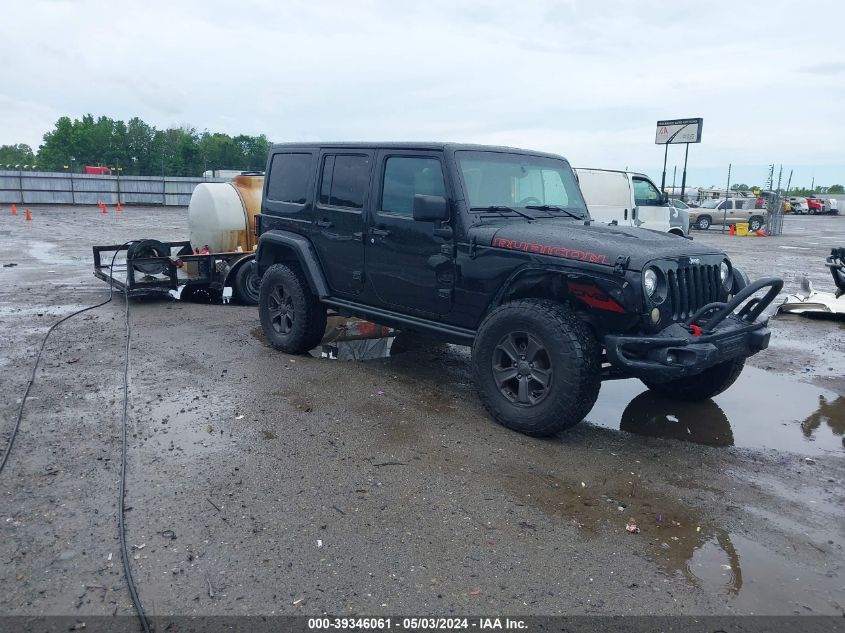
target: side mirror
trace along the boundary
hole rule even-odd
[[[449,210],[446,198],[439,196],[416,194],[414,197],[413,210],[413,219],[419,221],[433,222],[447,220],[449,217]]]
[[[666,191],[661,194],[661,198],[662,204],[664,204],[665,205],[669,203],[669,195]]]

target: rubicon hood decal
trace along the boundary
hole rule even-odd
[[[477,240],[477,244],[489,244],[493,250],[519,252],[530,257],[552,257],[556,259],[613,268],[621,258],[628,260],[626,269],[639,271],[653,259],[676,259],[686,264],[690,258],[708,259],[712,256],[725,257],[722,253],[710,246],[673,235],[639,228],[610,226],[595,224],[588,226],[578,222],[553,219],[542,221],[520,223],[509,218],[498,225],[490,224],[471,228],[468,232],[469,241]]]
[[[516,240],[499,237],[494,237],[491,244],[493,247],[552,256],[598,264],[611,265],[606,254],[592,252],[584,250],[521,240]]]

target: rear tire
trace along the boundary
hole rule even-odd
[[[695,227],[701,230],[705,230],[709,229],[712,223],[709,216],[703,216],[698,218]]]
[[[737,379],[744,368],[745,358],[738,358],[715,365],[698,374],[687,376],[666,382],[656,383],[645,379],[641,380],[649,389],[672,399],[686,401],[699,401],[714,397],[728,389]]]
[[[318,345],[325,334],[327,318],[326,309],[311,292],[307,282],[298,267],[281,264],[277,264],[270,267],[262,277],[259,296],[259,316],[264,334],[273,347],[291,354],[304,354]]]
[[[258,304],[260,293],[260,277],[258,276],[256,263],[253,259],[242,264],[238,269],[235,274],[233,282],[233,290],[236,300],[243,305],[248,305],[253,306]]]
[[[524,299],[505,304],[492,311],[481,324],[472,348],[473,377],[480,399],[495,420],[507,428],[532,436],[549,436],[576,425],[591,410],[597,398],[601,383],[600,347],[590,329],[564,305],[554,301],[539,299]]]

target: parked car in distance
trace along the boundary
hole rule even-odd
[[[681,236],[687,235],[689,230],[688,212],[671,205],[665,194],[661,194],[656,186],[646,175],[632,172],[587,168],[575,168],[580,188],[593,219],[608,224],[614,222],[619,226],[629,226],[671,233]]]
[[[83,173],[89,175],[111,175],[113,171],[109,168],[104,166],[89,166],[85,165],[83,169]]]
[[[824,213],[824,200],[815,196],[811,195],[806,197],[808,208],[808,212],[811,214],[819,214]]]
[[[749,224],[749,230],[758,231],[766,222],[766,212],[755,208],[755,198],[729,198],[727,199],[711,199],[704,202],[700,208],[689,210],[690,226],[702,230],[708,229],[713,225],[732,225],[738,222],[745,222]]]
[[[807,214],[809,213],[809,205],[807,199],[803,197],[790,197],[789,201],[792,208],[792,212],[798,215]]]
[[[825,200],[824,208],[824,212],[829,214],[838,215],[839,213],[839,203],[838,199],[834,198],[829,198]]]

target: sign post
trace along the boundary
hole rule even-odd
[[[731,204],[730,197],[730,193],[731,171],[732,166],[729,162],[727,181],[726,190],[726,196],[724,201],[722,202],[723,206],[723,221],[721,231],[723,234],[725,229],[726,224],[727,208],[728,204]]]
[[[661,187],[661,191],[665,191],[666,167],[669,144],[686,144],[684,168],[682,178],[681,197],[683,197],[685,187],[689,143],[700,143],[703,124],[703,118],[688,118],[686,119],[664,120],[657,122],[655,144],[665,144],[663,173]]]

